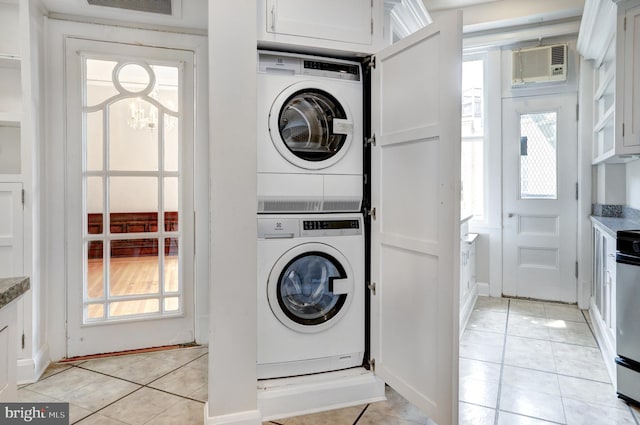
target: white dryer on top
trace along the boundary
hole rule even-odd
[[[258,130],[257,150],[258,213],[327,212],[359,211],[362,200],[363,152],[363,90],[361,66],[355,62],[304,55],[263,51],[259,51],[257,80]]]

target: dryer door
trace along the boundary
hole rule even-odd
[[[336,163],[343,157],[348,150],[352,140],[353,128],[353,121],[350,110],[343,100],[320,82],[300,82],[290,86],[279,95],[271,108],[269,120],[269,129],[272,141],[280,154],[292,164],[301,168],[315,170],[327,168]]]
[[[292,330],[308,333],[320,332],[336,324],[347,311],[353,297],[354,285],[352,270],[344,255],[330,246],[318,243],[307,243],[295,247],[285,253],[275,264],[270,274],[267,286],[267,292],[270,308],[279,321]]]

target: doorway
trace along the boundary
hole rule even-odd
[[[503,295],[508,296],[575,303],[577,299],[577,251],[576,247],[577,227],[577,99],[575,94],[563,94],[503,99]]]
[[[189,51],[69,38],[66,42],[67,88],[67,169],[66,180],[69,214],[67,225],[68,249],[67,280],[67,357],[192,342],[194,338],[194,176],[193,165],[194,133],[193,114],[194,54]]]

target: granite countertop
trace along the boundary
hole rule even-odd
[[[26,292],[30,287],[30,279],[27,277],[17,277],[13,278],[0,278],[0,308],[4,307],[12,301],[20,296]]]
[[[623,205],[609,204],[592,204],[592,210],[591,221],[614,238],[617,238],[617,231],[624,230],[636,230],[640,229],[640,210]]]

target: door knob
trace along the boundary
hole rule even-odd
[[[514,213],[508,213],[508,218],[512,218],[514,215]]]

